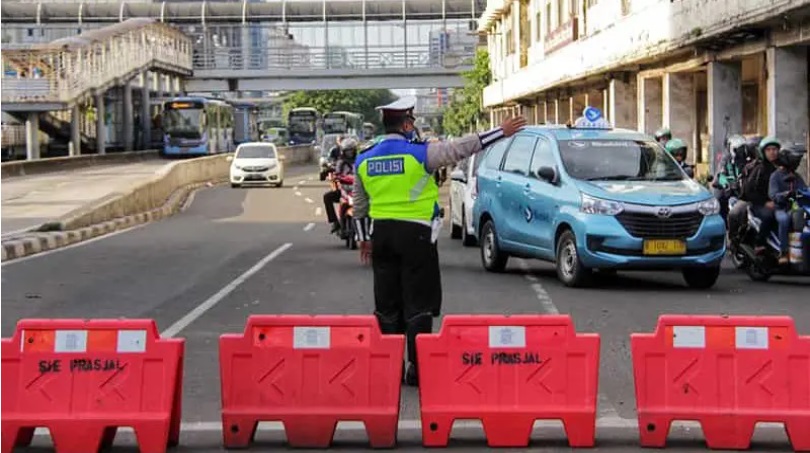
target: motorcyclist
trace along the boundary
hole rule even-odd
[[[718,173],[713,184],[714,194],[720,203],[721,209],[720,213],[724,220],[727,220],[729,209],[729,201],[732,196],[739,197],[739,180],[745,165],[749,162],[748,144],[746,138],[740,135],[732,135],[727,141],[726,152],[723,156]]]
[[[358,140],[352,137],[348,137],[341,142],[341,151],[335,167],[336,176],[345,175],[354,173],[354,165],[359,145]]]
[[[329,158],[330,162],[335,163],[339,159],[341,152],[341,144],[343,140],[343,135],[336,136],[336,142],[330,150],[329,153]]]
[[[694,178],[694,167],[686,162],[687,154],[687,145],[682,139],[673,139],[666,142],[665,150],[673,156],[679,165],[690,178]]]
[[[779,150],[777,159],[775,163],[779,168],[770,176],[769,185],[769,196],[776,206],[775,215],[778,226],[778,232],[780,243],[780,250],[779,265],[789,264],[789,236],[791,220],[791,198],[795,197],[796,192],[807,187],[801,176],[795,173],[806,151],[798,147],[787,146]]]
[[[656,141],[663,146],[665,146],[667,142],[671,140],[672,136],[671,132],[669,128],[661,128],[655,132],[654,136]]]
[[[349,174],[353,174],[354,170],[354,162],[356,157],[358,144],[357,140],[351,137],[343,139],[340,143],[340,154],[338,154],[333,177],[338,177]],[[325,193],[323,197],[325,211],[327,215],[327,221],[332,225],[331,234],[340,231],[340,225],[335,210],[334,205],[340,202],[341,195],[339,188]]]
[[[754,215],[762,221],[759,233],[756,239],[756,253],[762,253],[765,249],[766,240],[775,222],[774,211],[775,205],[768,195],[770,180],[771,175],[776,171],[775,161],[781,148],[780,142],[774,136],[769,136],[762,139],[758,147],[757,158],[746,165],[741,175],[740,194],[741,201],[737,203],[729,214],[729,233],[732,243],[737,238],[744,224],[748,208],[750,207]]]

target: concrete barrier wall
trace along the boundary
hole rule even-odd
[[[108,221],[114,219],[146,212],[163,206],[176,191],[201,183],[221,181],[228,178],[229,164],[226,154],[212,156],[172,162],[157,172],[151,180],[135,188],[128,193],[98,202],[93,205],[87,206],[61,220],[61,230],[72,230]]]
[[[102,155],[92,154],[77,156],[35,159],[37,160],[7,162],[0,164],[2,178],[32,175],[64,171],[96,165],[125,163],[157,158],[159,154],[157,150],[111,153]]]
[[[305,164],[317,162],[317,158],[314,147],[311,145],[295,145],[297,146],[283,147],[279,147],[277,148],[283,162],[287,165]]]

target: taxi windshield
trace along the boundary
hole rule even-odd
[[[605,180],[653,181],[675,181],[684,179],[685,175],[677,164],[660,145],[650,141],[603,139],[580,139],[576,140],[559,140],[560,155],[566,171],[570,176],[576,179],[592,181]]]

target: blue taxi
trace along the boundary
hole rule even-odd
[[[558,277],[568,287],[589,285],[593,271],[640,270],[680,270],[688,286],[696,288],[710,288],[716,283],[725,251],[725,225],[719,213],[719,204],[708,190],[687,176],[673,158],[649,136],[635,131],[612,128],[597,109],[588,107],[574,125],[530,126],[509,139],[496,143],[484,155],[478,170],[478,196],[473,211],[473,227],[480,244],[482,264],[487,271],[503,272],[510,256],[539,259],[555,263]]]

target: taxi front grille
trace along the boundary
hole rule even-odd
[[[695,235],[703,220],[703,216],[698,212],[680,213],[674,214],[667,218],[660,218],[654,214],[627,212],[623,212],[616,216],[617,219],[629,234],[635,237],[648,239],[661,238],[671,239],[688,238]]]

